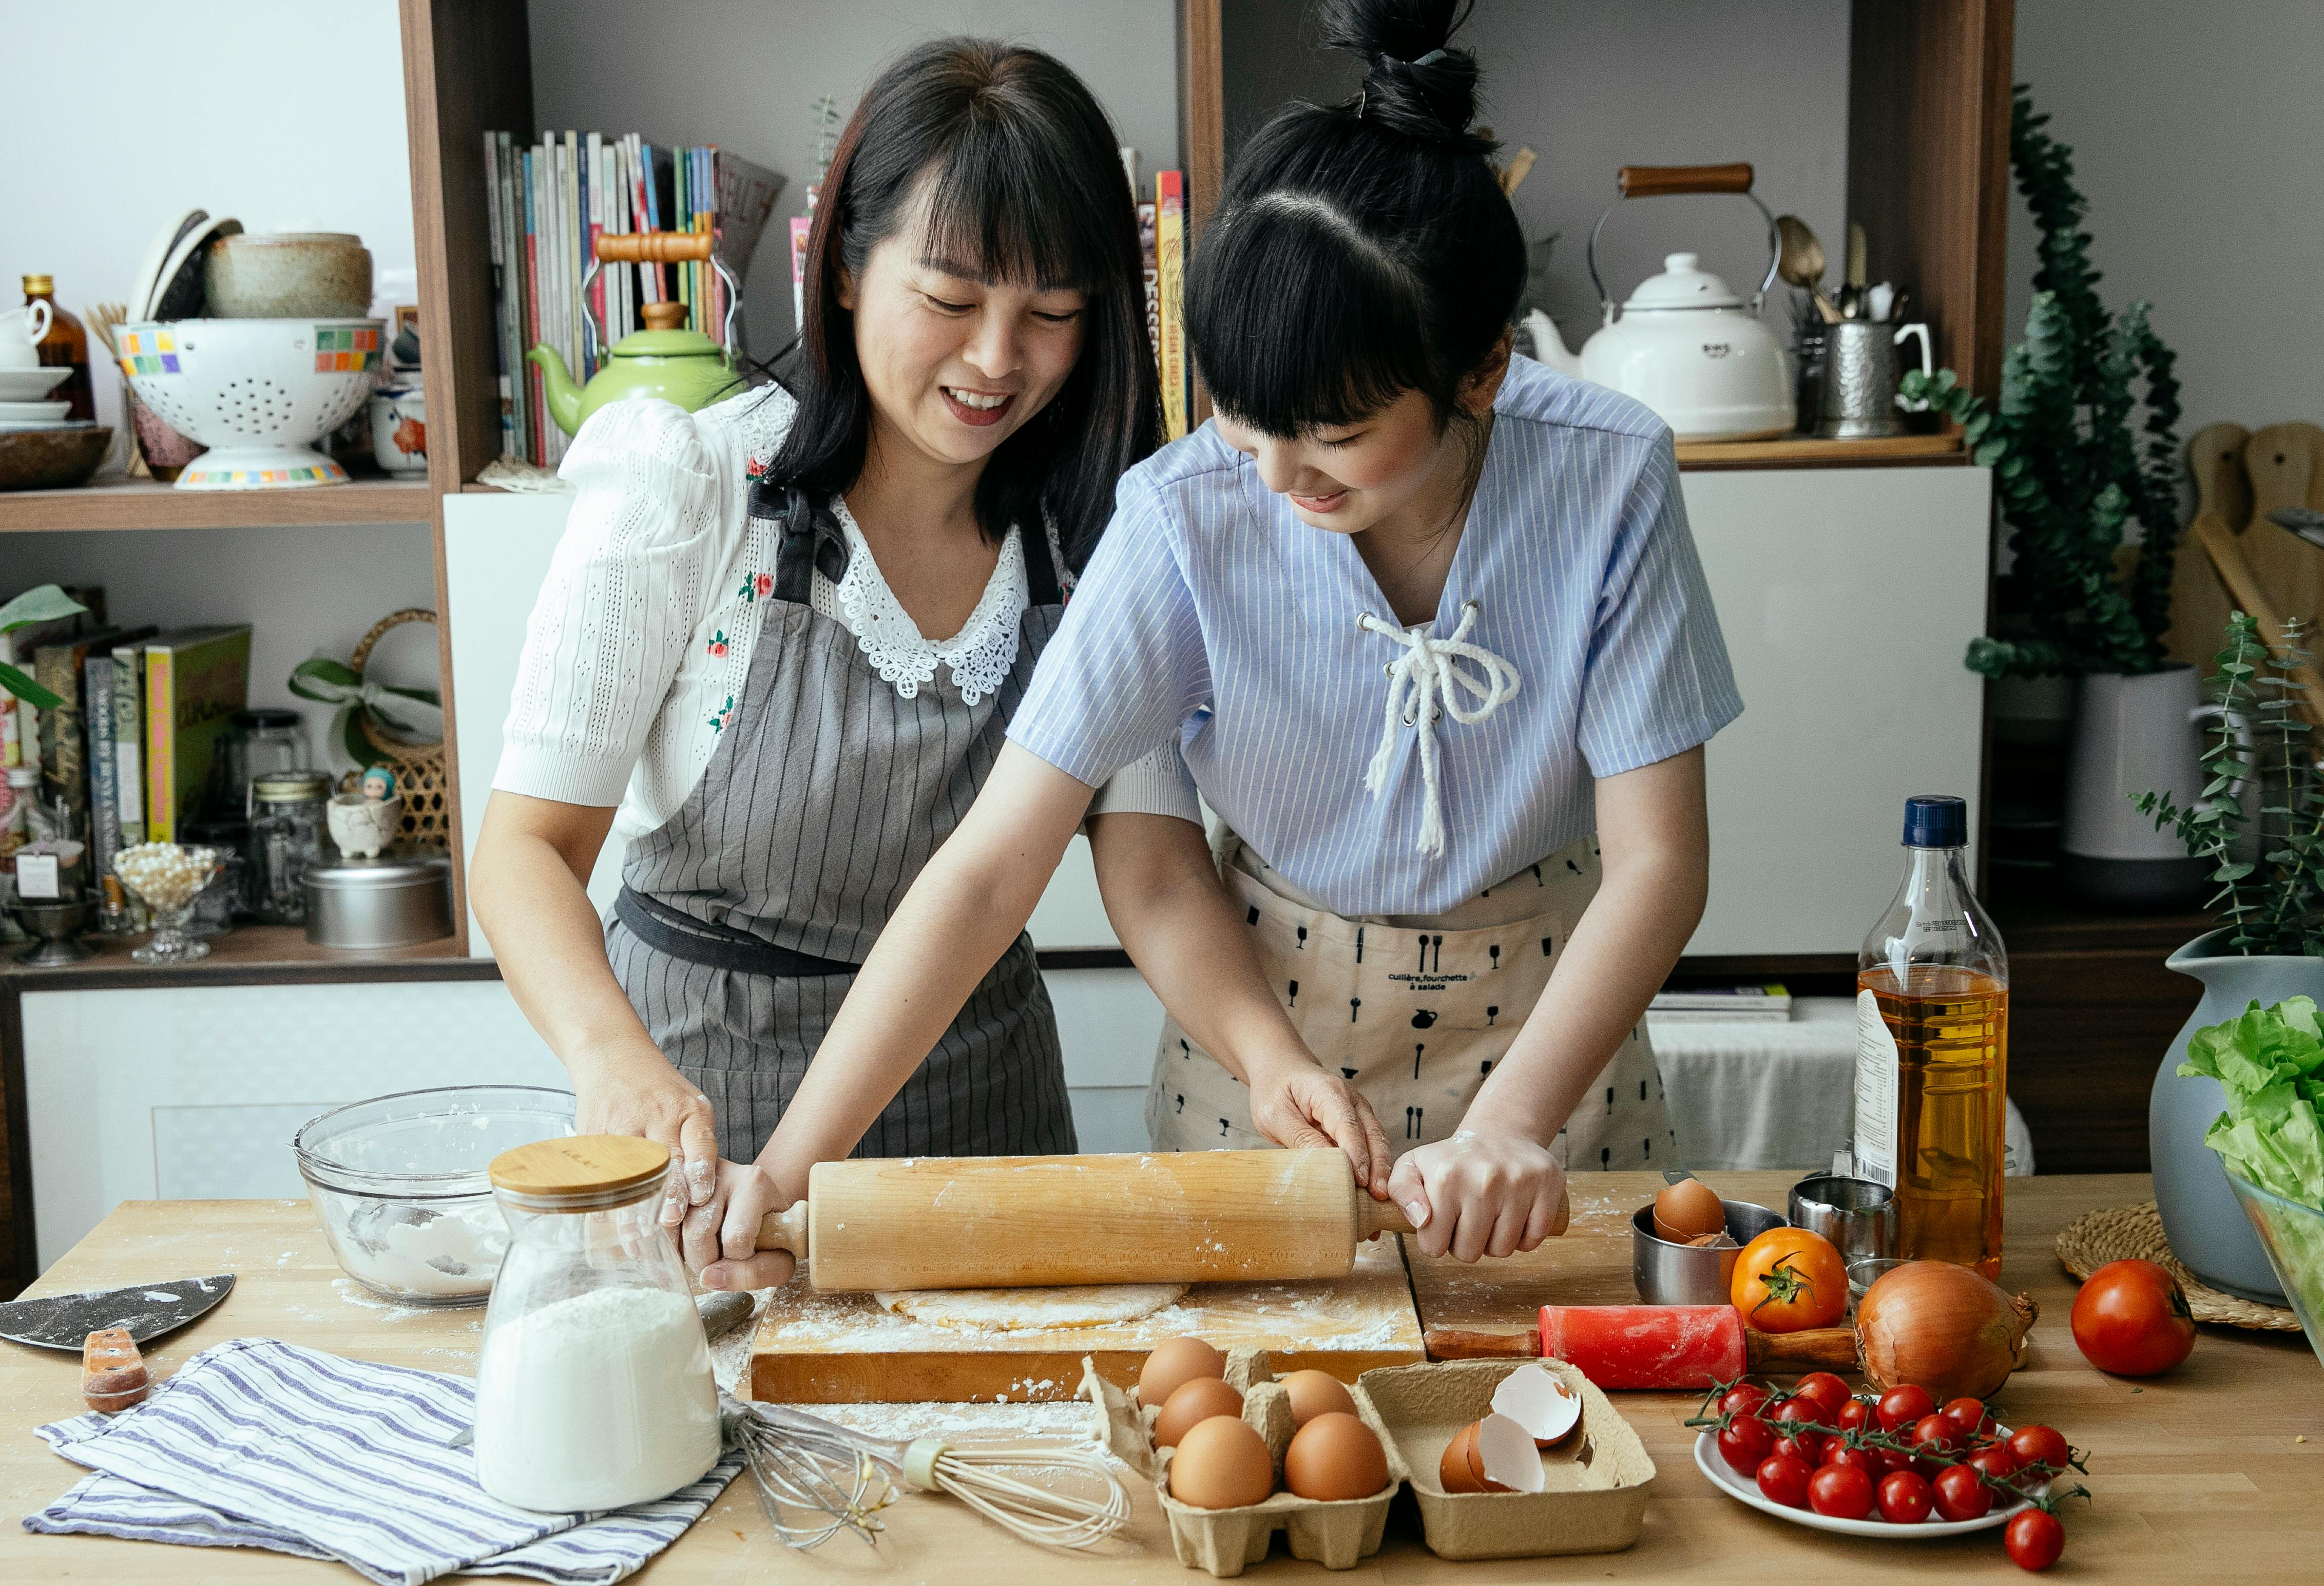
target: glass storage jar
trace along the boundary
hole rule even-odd
[[[512,1235],[490,1297],[478,1369],[475,1451],[477,1479],[491,1496],[521,1508],[555,1512],[608,1509],[663,1498],[699,1479],[719,1460],[720,1415],[706,1333],[673,1239],[658,1216],[670,1156],[659,1142],[629,1137],[579,1136],[516,1147],[493,1158],[488,1174]]]
[[[222,737],[225,789],[220,807],[239,811],[246,808],[254,779],[277,773],[301,770],[313,765],[300,716],[293,710],[261,707],[235,712]]]
[[[250,805],[247,894],[249,911],[259,921],[274,924],[303,924],[307,916],[303,881],[306,866],[322,857],[327,842],[326,815],[332,782],[326,771],[296,770],[257,776],[249,786]]]

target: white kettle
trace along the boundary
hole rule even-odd
[[[1526,321],[1539,358],[1554,368],[1636,398],[1669,423],[1682,441],[1747,440],[1789,434],[1797,420],[1788,355],[1776,335],[1758,315],[1775,275],[1779,241],[1773,217],[1750,191],[1751,166],[1743,164],[1714,167],[1624,167],[1618,175],[1624,198],[1692,192],[1732,192],[1747,197],[1766,219],[1771,257],[1766,275],[1748,302],[1689,252],[1666,255],[1664,272],[1642,281],[1618,314],[1595,266],[1595,243],[1613,208],[1602,215],[1589,241],[1588,265],[1604,320],[1577,357],[1566,350],[1554,325],[1536,310]]]

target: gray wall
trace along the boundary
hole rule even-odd
[[[843,120],[884,61],[904,46],[926,38],[957,33],[1000,36],[1047,49],[1080,72],[1113,121],[1120,142],[1139,150],[1141,176],[1178,164],[1176,22],[1173,0],[702,0],[644,9],[623,0],[556,0],[530,7],[536,113],[543,128],[640,134],[651,142],[675,144],[716,143],[789,179],[744,283],[752,353],[764,357],[790,337],[793,322],[784,217],[805,212],[804,187],[815,177],[812,101],[826,92],[837,97]]]
[[[1846,220],[1848,0],[1766,0],[1745,12],[1721,0],[1659,0],[1608,6],[1594,0],[1481,0],[1458,40],[1478,51],[1484,71],[1482,120],[1508,145],[1531,144],[1542,156],[1515,199],[1529,238],[1558,232],[1544,296],[1575,347],[1599,319],[1583,261],[1583,244],[1601,212],[1616,200],[1614,172],[1623,164],[1753,163],[1756,192],[1775,212],[1799,214],[1825,241],[1836,281]],[[1314,25],[1301,0],[1229,0],[1224,43],[1229,147],[1272,106],[1296,95],[1329,104],[1351,94],[1362,74],[1352,60],[1313,49]],[[1768,262],[1762,223],[1746,203],[1734,198],[1683,197],[1628,203],[1609,222],[1600,270],[1617,303],[1674,251],[1696,251],[1738,291],[1756,286]],[[1786,324],[1785,290],[1777,286],[1772,319]]]
[[[2234,0],[2233,5],[2187,6],[2175,0],[2112,0],[2100,27],[2082,0],[2017,0],[2015,76],[2033,88],[2036,108],[2052,113],[2051,134],[2073,147],[2105,301],[2116,310],[2137,297],[2153,300],[2155,328],[2177,352],[2186,414],[2182,436],[2217,420],[2256,427],[2296,418],[2324,422],[2324,204],[2319,204],[2324,133],[2313,78],[2324,56],[2324,8],[2309,0]],[[2013,198],[2006,341],[2021,342],[2034,264],[2031,223],[2022,199]]]

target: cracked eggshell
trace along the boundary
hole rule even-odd
[[[1493,1411],[1519,1424],[1541,1449],[1554,1448],[1579,1434],[1582,1420],[1582,1400],[1558,1376],[1536,1361],[1517,1369],[1497,1385],[1490,1401]]]
[[[1440,1456],[1439,1480],[1443,1490],[1450,1494],[1468,1494],[1484,1491],[1482,1481],[1469,1463],[1479,1424],[1472,1422],[1462,1427],[1448,1443]]]
[[[1537,1493],[1545,1490],[1545,1474],[1535,1441],[1523,1425],[1506,1415],[1495,1412],[1479,1422],[1471,1461],[1488,1490]]]

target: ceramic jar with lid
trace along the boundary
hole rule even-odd
[[[326,809],[333,783],[326,771],[294,769],[254,776],[249,789],[248,908],[255,919],[271,924],[301,924],[307,919],[307,901],[303,885],[305,871],[327,853]]]
[[[453,935],[449,858],[438,853],[394,849],[374,858],[347,858],[336,853],[307,867],[304,874],[306,936],[315,945],[343,949],[377,949],[411,945]]]

